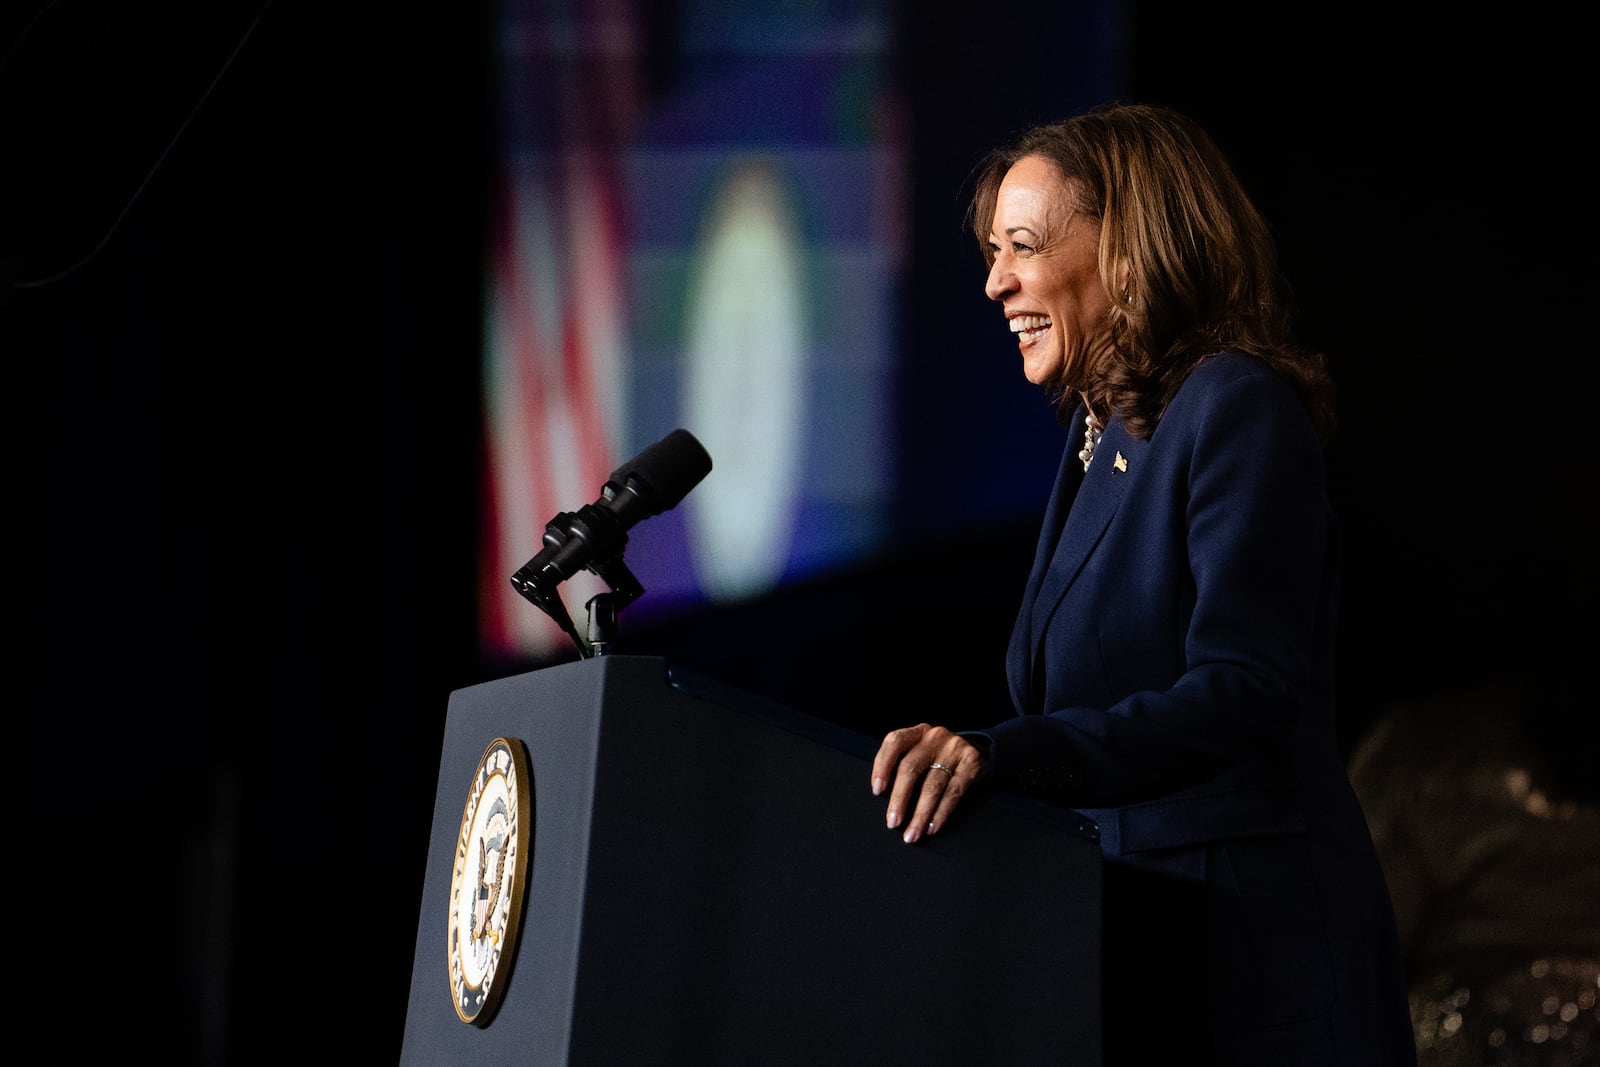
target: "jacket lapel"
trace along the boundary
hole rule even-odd
[[[1042,660],[1041,642],[1049,623],[1087,559],[1105,533],[1148,443],[1129,437],[1120,418],[1113,418],[1097,446],[1089,472],[1084,473],[1075,448],[1069,448],[1069,462],[1078,475],[1072,492],[1062,492],[1068,480],[1064,475],[1059,481],[1048,515],[1055,515],[1061,531],[1052,548],[1042,543],[1029,588],[1036,591],[1026,606],[1027,657],[1030,662],[1025,676],[1033,689],[1034,665]],[[1033,699],[1042,699],[1042,693],[1030,693],[1030,706]]]
[[[1069,438],[1043,519],[1028,582],[1025,587],[1008,648],[1007,659],[1008,682],[1015,707],[1022,712],[1033,710],[1032,678],[1034,640],[1032,622],[1034,607],[1047,574],[1051,558],[1085,473],[1077,455],[1080,445]],[[1081,424],[1084,410],[1080,404],[1073,423]]]

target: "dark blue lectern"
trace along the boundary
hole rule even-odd
[[[997,795],[973,797],[941,833],[911,847],[884,826],[885,800],[869,793],[869,767],[875,741],[710,680],[679,675],[660,657],[600,656],[465,688],[450,695],[401,1060],[405,1067],[520,1065],[773,1065],[1043,1063],[1099,1064],[1099,847],[1077,817]],[[520,928],[497,1009],[488,1025],[469,1025],[454,1010],[446,949],[454,856],[470,780],[487,745],[498,737],[523,741],[535,800]]]

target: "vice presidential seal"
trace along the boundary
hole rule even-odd
[[[516,950],[533,826],[533,788],[525,746],[519,739],[497,738],[485,749],[472,779],[456,843],[447,938],[449,987],[457,1015],[463,1021],[481,1027],[489,1025],[503,995]]]

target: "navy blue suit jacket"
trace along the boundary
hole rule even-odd
[[[1118,417],[1110,420],[1086,474],[1073,439],[1065,453],[1009,647],[1007,669],[1017,715],[987,730],[993,781],[1064,802],[1097,822],[1106,863],[1192,892],[1193,954],[1180,963],[1208,1004],[1222,1061],[1232,1063],[1410,1064],[1414,1053],[1388,894],[1362,811],[1348,782],[1335,734],[1333,673],[1339,573],[1338,528],[1326,492],[1323,449],[1300,402],[1285,382],[1257,359],[1225,352],[1203,362],[1180,388],[1149,441],[1131,437]],[[1113,897],[1121,880],[1107,880],[1105,951],[1145,943],[1114,924],[1159,923],[1166,910],[1158,893],[1131,910]]]

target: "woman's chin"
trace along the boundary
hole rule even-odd
[[[1024,355],[1023,364],[1023,374],[1030,383],[1043,387],[1049,385],[1059,377],[1060,361],[1041,353],[1035,356]]]

